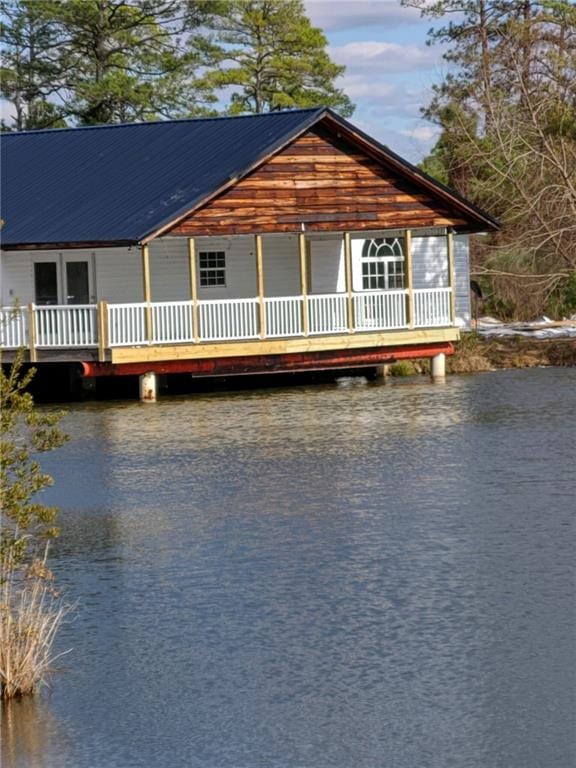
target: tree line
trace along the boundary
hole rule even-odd
[[[353,104],[335,83],[344,70],[329,59],[325,35],[310,23],[301,0],[0,0],[2,59],[0,95],[11,105],[11,118],[3,129],[23,130],[218,114],[257,113],[287,108],[329,105],[345,116],[352,114]]]
[[[504,317],[533,317],[543,312],[558,316],[576,313],[576,5],[562,0],[438,0],[404,0],[404,4],[419,7],[424,17],[436,22],[429,34],[429,43],[446,45],[447,76],[434,89],[432,100],[423,112],[440,130],[439,140],[422,165],[425,170],[476,202],[501,220],[504,227],[499,235],[474,241],[473,266],[491,300],[489,307]]]
[[[447,72],[422,114],[439,127],[439,140],[421,167],[500,219],[504,225],[501,234],[473,241],[473,269],[490,300],[487,309],[504,316],[567,315],[576,312],[576,5],[568,0],[399,0],[402,4],[419,8],[423,17],[433,22],[428,43],[444,45]],[[348,117],[355,107],[336,83],[345,70],[330,59],[325,34],[310,23],[301,0],[0,0],[1,40],[3,47],[0,94],[11,106],[11,121],[2,128],[20,130],[221,114],[257,113],[287,108],[327,105]]]

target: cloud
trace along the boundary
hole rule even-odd
[[[381,118],[393,116],[400,118],[414,118],[419,116],[421,107],[426,101],[426,92],[416,88],[409,88],[405,84],[391,83],[384,79],[370,78],[363,76],[346,75],[338,83],[357,105],[357,114],[369,114],[374,118]]]
[[[330,57],[337,63],[345,66],[352,71],[369,70],[373,72],[377,70],[397,73],[410,72],[432,68],[438,65],[441,58],[441,51],[437,48],[413,45],[403,45],[395,43],[374,41],[366,41],[362,42],[353,42],[338,46],[329,46]]]
[[[418,22],[421,17],[418,10],[401,6],[398,0],[306,0],[305,4],[307,13],[313,24],[328,32],[339,30],[350,30],[365,27],[383,26],[389,28]]]
[[[338,85],[352,100],[365,98],[371,102],[375,100],[389,99],[391,97],[397,97],[399,93],[399,89],[397,85],[383,81],[374,81],[360,75],[345,75],[338,80]]]
[[[438,126],[426,125],[421,125],[408,130],[402,130],[400,133],[419,142],[422,142],[428,144],[431,142],[435,142],[442,130]]]

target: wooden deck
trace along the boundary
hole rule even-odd
[[[269,298],[116,304],[49,306],[29,306],[0,309],[0,345],[4,360],[10,360],[17,349],[26,348],[32,362],[100,361],[117,365],[141,362],[297,354],[452,342],[459,337],[453,318],[452,288],[419,290],[394,290]]]

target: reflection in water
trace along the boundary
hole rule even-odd
[[[548,370],[452,378],[442,388],[417,380],[392,385],[330,386],[167,399],[152,407],[133,403],[74,405],[65,422],[73,440],[44,463],[57,480],[46,499],[61,506],[63,534],[54,552],[59,578],[80,604],[77,618],[59,640],[75,650],[46,705],[67,737],[43,735],[45,768],[189,768],[373,768],[383,765],[399,768],[566,768],[576,762],[573,734],[576,627],[573,580],[574,486],[573,466],[576,423],[576,370]]]
[[[44,768],[46,753],[60,754],[65,763],[66,740],[62,730],[57,723],[51,711],[48,703],[31,697],[4,702],[0,711],[1,757],[0,763],[3,768]]]

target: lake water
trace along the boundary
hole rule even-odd
[[[60,636],[59,647],[74,649],[42,697],[5,708],[3,719],[3,768],[505,768],[571,768],[576,765],[576,629],[575,544],[576,369],[541,369],[450,378],[443,387],[416,377],[383,385],[348,380],[340,384],[163,399],[156,405],[121,402],[72,404],[64,423],[72,442],[43,461],[57,482],[46,497],[61,507],[61,537],[52,557],[60,580],[79,608]]]

